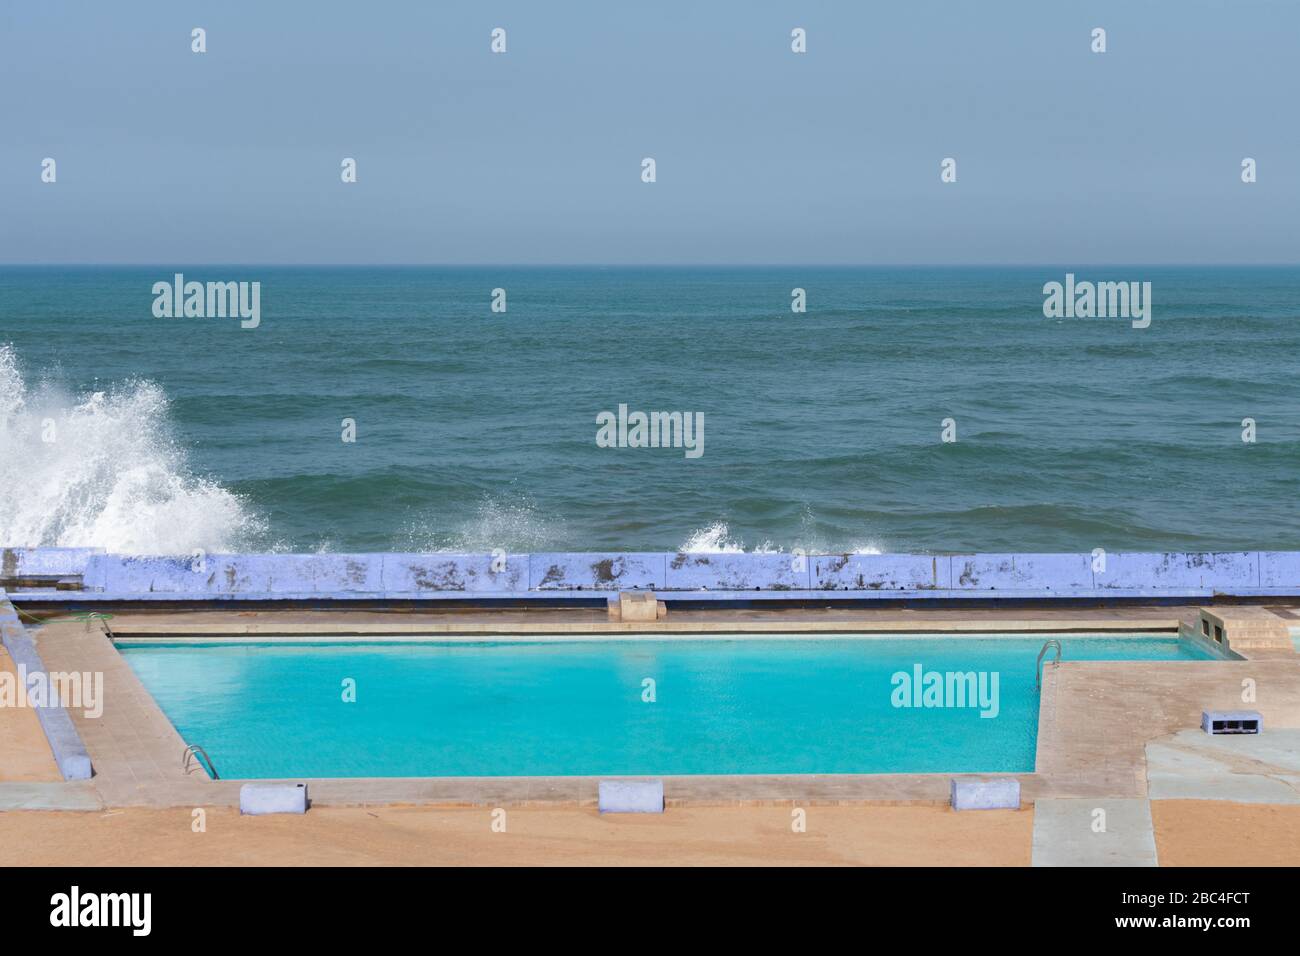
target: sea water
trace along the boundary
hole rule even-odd
[[[179,268],[0,268],[0,545],[97,545],[120,551],[187,554],[192,550],[562,550],[1049,551],[1300,548],[1300,511],[1288,506],[1300,468],[1300,269],[1292,268],[524,268],[289,268],[185,266],[185,280],[261,283],[260,325],[245,330],[234,317],[154,317],[152,288]],[[1147,329],[1121,319],[1045,318],[1042,287],[1070,272],[1151,281],[1155,306]],[[708,431],[703,450],[599,442],[599,414],[619,408],[682,414]],[[492,312],[493,289],[507,290],[507,311]],[[805,290],[807,312],[791,312],[793,289]]]

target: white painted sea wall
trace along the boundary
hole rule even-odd
[[[173,598],[252,599],[567,598],[628,590],[650,590],[672,599],[766,600],[786,598],[871,599],[1197,598],[1300,595],[1300,552],[1114,552],[1099,560],[1097,553],[869,554],[823,554],[615,552],[505,554],[393,553],[321,554],[214,554],[201,557],[122,555],[91,549],[4,548],[0,550],[0,585],[64,601]],[[55,578],[67,579],[64,590],[55,589]]]

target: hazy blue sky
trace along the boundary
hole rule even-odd
[[[0,5],[0,262],[555,263],[893,263],[1300,262],[1299,3],[1265,0],[789,2],[547,2],[157,0],[44,2]],[[808,54],[792,54],[788,34],[795,25],[808,29]],[[1259,163],[1259,183],[1242,185],[1239,162],[1248,155]],[[507,28],[509,53],[489,53],[489,32]],[[344,155],[359,162],[358,184],[339,182]],[[957,158],[958,183],[940,184],[938,163]],[[208,53],[189,51],[193,26],[208,29]],[[1107,28],[1109,52],[1090,52],[1090,30]],[[40,161],[57,159],[58,184],[40,183]],[[658,183],[639,181],[645,155],[658,160]]]

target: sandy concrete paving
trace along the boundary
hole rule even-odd
[[[1029,866],[1033,815],[1031,811],[956,812],[934,807],[813,807],[806,810],[806,832],[794,832],[795,817],[789,807],[678,808],[663,815],[602,815],[592,810],[517,809],[505,811],[506,832],[493,832],[490,809],[386,808],[315,808],[304,816],[241,817],[234,809],[214,808],[206,810],[206,832],[194,833],[192,810],[128,808],[103,812],[0,812],[0,865],[102,866],[107,865],[622,865],[655,866],[710,865],[953,865]]]
[[[793,833],[789,807],[696,808],[671,810],[663,816],[604,816],[589,810],[518,809],[506,811],[506,833],[493,833],[490,810],[423,807],[385,808],[316,808],[303,817],[242,817],[227,807],[206,810],[207,833],[194,833],[192,811],[133,808],[100,812],[0,812],[0,865],[233,865],[743,865],[1030,865],[1033,811],[954,812],[932,807],[809,807],[806,833]],[[1300,806],[1152,800],[1151,813],[1161,866],[1300,866]]]
[[[1272,805],[1256,803],[1235,803],[1219,800],[1152,800],[1151,807],[1160,866],[1212,866],[1217,867],[1300,866],[1300,805]]]

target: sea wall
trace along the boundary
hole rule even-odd
[[[229,554],[167,557],[111,554],[93,549],[40,549],[0,548],[0,584],[10,587],[12,596],[67,601],[212,599],[216,600],[393,599],[569,599],[627,590],[651,590],[668,600],[877,599],[1186,598],[1300,596],[1300,552],[1181,552],[918,554],[796,554],[613,552],[511,554]]]

